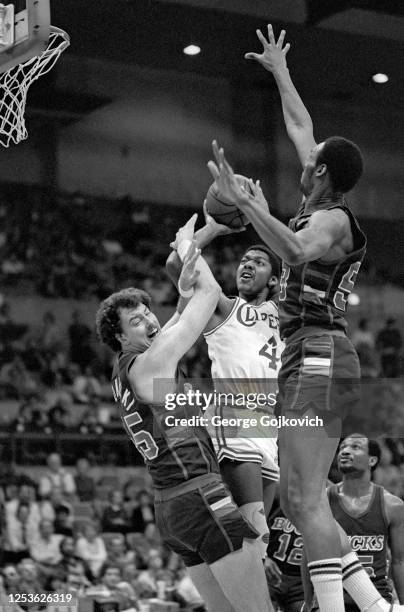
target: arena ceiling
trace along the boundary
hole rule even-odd
[[[71,46],[66,54],[162,69],[189,72],[255,82],[268,86],[268,79],[260,67],[242,59],[245,52],[261,48],[254,33],[257,27],[263,28],[270,20],[277,30],[284,26],[292,46],[289,56],[289,62],[300,90],[305,98],[311,95],[347,101],[359,100],[378,105],[382,103],[402,108],[404,95],[402,68],[404,64],[404,2],[400,0],[112,0],[51,0],[52,23],[67,30],[71,37]],[[104,103],[100,98],[86,99],[75,96],[75,84],[73,79],[70,97],[44,96],[39,83],[29,105],[39,107],[41,98],[56,107],[69,105],[85,113]],[[370,78],[374,72],[386,72],[391,79],[383,91],[372,84]],[[202,53],[195,57],[187,57],[182,52],[183,46],[192,41],[197,42],[202,48]],[[56,79],[54,73],[48,80],[48,85]]]

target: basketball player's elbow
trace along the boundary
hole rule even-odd
[[[283,258],[286,263],[290,266],[296,266],[306,261],[306,251],[303,246],[299,243],[291,243],[286,249],[285,254]]]

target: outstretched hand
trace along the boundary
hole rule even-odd
[[[192,241],[185,256],[181,272],[178,283],[179,288],[183,291],[186,292],[193,288],[198,278],[200,271],[196,269],[196,264],[198,259],[201,252],[197,247],[195,239]]]
[[[263,46],[263,50],[261,54],[250,52],[243,56],[247,59],[252,59],[257,61],[267,70],[274,73],[287,67],[286,56],[290,48],[290,43],[286,43],[284,47],[283,46],[286,31],[282,30],[276,42],[271,24],[268,24],[267,28],[268,32],[268,39],[262,34],[261,30],[256,30],[258,38]]]
[[[169,244],[172,249],[177,249],[181,241],[186,240],[192,240],[194,236],[195,228],[195,224],[198,216],[196,212],[182,227],[177,230],[176,236],[174,241]]]
[[[223,148],[220,149],[215,139],[212,143],[212,147],[215,159],[215,161],[210,160],[208,163],[208,167],[214,179],[221,194],[227,199],[237,205],[239,202],[248,197],[246,190],[238,183],[232,168],[225,158]]]
[[[249,178],[249,186],[248,190],[238,182],[233,170],[225,157],[223,148],[219,148],[218,143],[214,140],[212,145],[215,161],[209,160],[208,165],[209,169],[214,179],[221,194],[240,208],[254,201],[269,211],[268,204],[261,189],[259,180],[255,182]]]

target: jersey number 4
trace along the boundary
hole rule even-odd
[[[156,458],[158,454],[158,447],[150,433],[145,430],[134,431],[133,428],[143,421],[138,411],[125,416],[124,417],[124,421],[129,434],[138,451],[141,453],[145,460],[152,460]]]
[[[264,345],[259,351],[259,355],[264,357],[268,359],[268,364],[269,368],[276,370],[277,368],[277,363],[279,359],[276,354],[277,350],[277,344],[276,340],[273,335]]]

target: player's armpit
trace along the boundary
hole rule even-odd
[[[349,219],[345,212],[340,209],[334,210],[323,210],[317,211],[311,215],[309,222],[304,228],[296,233],[297,243],[298,247],[293,257],[292,266],[322,258],[329,253],[330,249],[334,247],[341,246],[350,229]]]

